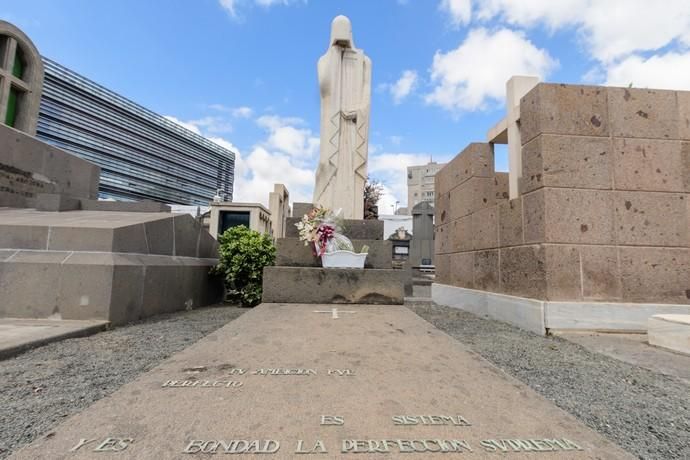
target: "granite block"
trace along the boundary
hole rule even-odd
[[[629,245],[656,246],[689,246],[687,194],[622,191],[614,193],[616,231],[618,244]]]
[[[690,160],[690,144],[675,140],[640,139],[625,138],[614,140],[615,156],[615,167],[614,171],[616,190],[633,190],[679,192],[684,192],[688,191]]]
[[[500,248],[500,292],[511,295],[543,300],[546,295],[546,272],[544,248],[540,245]]]
[[[499,245],[502,247],[520,245],[524,243],[523,235],[522,208],[522,197],[516,199],[503,202],[498,205],[499,229]]]
[[[682,248],[619,247],[619,251],[623,298],[625,301],[663,303],[690,304],[690,249]]]
[[[590,86],[540,83],[522,98],[520,104],[520,127],[521,141],[523,145],[530,141],[540,134],[553,134],[607,137],[609,133],[607,94],[607,89],[602,87]]]
[[[608,88],[609,110],[612,136],[619,137],[662,139],[679,139],[679,115],[676,92],[667,90],[661,90],[630,88]]]

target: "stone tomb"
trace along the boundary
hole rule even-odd
[[[625,452],[415,315],[404,307],[263,304],[176,355],[143,376],[71,418],[30,445],[15,453],[12,459],[188,459],[233,454],[238,458],[255,458],[255,453],[274,458],[291,458],[311,454],[324,458],[381,458],[426,458],[433,455],[445,458],[492,458],[615,459],[634,458]]]

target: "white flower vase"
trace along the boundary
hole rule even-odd
[[[366,260],[368,253],[366,252],[358,253],[350,251],[341,250],[333,250],[324,252],[321,256],[321,266],[324,268],[364,268],[364,263]],[[321,245],[315,242],[315,246],[317,253],[321,251]]]
[[[368,253],[355,253],[351,251],[343,250],[339,250],[331,252],[326,252],[321,257],[323,268],[356,268],[363,269],[366,257],[367,257]]]

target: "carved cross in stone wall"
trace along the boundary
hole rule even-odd
[[[339,318],[338,314],[341,313],[357,313],[354,311],[340,311],[336,308],[332,308],[332,310],[328,311],[312,311],[315,313],[331,313],[332,315],[332,319],[337,319]]]

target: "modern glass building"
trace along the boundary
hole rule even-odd
[[[45,71],[36,135],[39,139],[101,166],[101,173],[99,193],[101,197],[122,200],[138,200],[147,199],[170,204],[207,205],[219,189],[224,200],[231,201],[233,192],[235,153],[216,144],[158,115],[48,59],[42,58]]]

